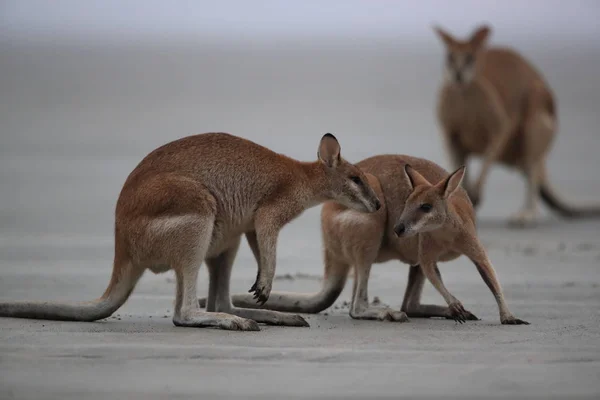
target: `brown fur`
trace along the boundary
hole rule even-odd
[[[491,166],[497,163],[517,169],[526,177],[528,187],[526,200],[522,209],[509,220],[513,226],[524,226],[534,222],[537,214],[537,196],[541,197],[553,210],[566,217],[600,216],[600,207],[578,208],[566,204],[553,192],[548,181],[545,162],[552,145],[558,123],[556,105],[552,91],[540,72],[518,53],[510,48],[490,47],[486,45],[491,29],[482,25],[466,40],[458,40],[440,28],[435,29],[446,48],[446,78],[439,94],[437,114],[452,167],[456,168],[467,163],[469,156],[480,156],[483,160],[481,171],[473,186],[466,178],[465,185],[475,206],[480,205],[483,188]]]
[[[279,311],[317,313],[332,305],[343,289],[350,268],[354,267],[355,275],[353,297],[350,314],[353,318],[404,321],[409,317],[445,317],[463,321],[477,318],[463,307],[459,300],[450,294],[443,283],[437,266],[438,262],[451,261],[464,254],[473,262],[494,295],[499,306],[501,324],[522,324],[527,323],[514,317],[506,305],[500,284],[484,248],[477,237],[473,207],[466,193],[460,186],[464,167],[450,175],[435,163],[419,158],[402,155],[380,155],[365,159],[357,164],[366,174],[370,183],[382,201],[382,207],[377,213],[361,214],[329,201],[323,205],[321,216],[324,248],[325,276],[321,292],[314,294],[302,294],[274,292],[263,308]],[[370,307],[368,303],[367,287],[371,264],[397,260],[410,265],[409,279],[401,312],[385,308]],[[421,304],[420,300],[425,276],[447,301],[448,307]],[[234,305],[256,307],[248,295],[234,295],[233,300]],[[423,212],[420,207],[425,203],[432,205],[430,212]],[[206,302],[201,298],[201,306]]]
[[[245,234],[252,243],[259,267],[257,279],[252,289],[255,299],[263,303],[269,298],[275,267],[277,237],[280,229],[308,208],[327,200],[339,201],[361,212],[372,212],[379,208],[379,201],[360,170],[340,157],[340,145],[332,134],[326,134],[320,141],[317,162],[300,162],[272,151],[248,140],[225,133],[207,133],[183,138],[164,145],[148,154],[129,175],[117,200],[115,227],[115,257],[112,278],[101,299],[85,303],[0,303],[0,316],[60,320],[90,321],[106,318],[123,304],[146,269],[158,274],[173,268],[176,276],[176,294],[174,323],[179,326],[215,326],[225,329],[258,330],[256,322],[300,326],[308,326],[302,317],[263,310],[239,309],[231,305],[229,291],[230,272],[241,238]],[[196,290],[198,272],[201,262],[205,260],[210,273],[209,296],[209,313],[198,310]]]

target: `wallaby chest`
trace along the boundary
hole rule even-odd
[[[495,94],[489,93],[494,88],[485,88],[475,84],[467,88],[445,87],[443,91],[439,107],[439,118],[446,133],[454,144],[468,153],[484,154],[494,135],[500,134],[501,122],[497,108],[501,104],[492,98]]]

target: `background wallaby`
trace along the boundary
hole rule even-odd
[[[270,298],[262,307],[273,310],[292,312],[317,313],[331,306],[344,288],[349,269],[354,266],[355,276],[350,315],[354,318],[405,321],[407,317],[445,317],[461,321],[477,319],[445,288],[436,262],[451,261],[464,254],[475,264],[484,281],[493,293],[498,304],[501,324],[528,324],[514,317],[506,305],[500,284],[484,248],[477,237],[474,210],[466,192],[460,185],[465,169],[461,168],[449,175],[444,169],[430,161],[404,155],[380,155],[368,158],[356,164],[364,171],[381,201],[382,207],[378,212],[369,214],[359,213],[339,204],[328,202],[323,205],[321,216],[324,252],[325,273],[321,291],[314,294],[300,294],[284,292],[273,292]],[[367,288],[371,264],[397,260],[410,265],[407,288],[400,312],[385,308],[369,306]],[[448,306],[420,304],[425,277],[429,280],[445,299]],[[249,295],[233,295],[233,304],[246,307],[258,307]],[[200,299],[200,306],[205,305],[205,299]]]
[[[80,303],[22,302],[0,303],[0,316],[57,320],[92,321],[108,317],[123,304],[146,269],[159,273],[174,269],[176,277],[176,296],[173,323],[178,326],[201,327],[212,326],[235,330],[259,330],[256,321],[270,324],[309,326],[302,317],[269,311],[233,308],[229,290],[231,270],[243,233],[247,238],[258,262],[258,276],[251,290],[261,304],[269,298],[275,269],[277,237],[281,228],[308,208],[328,200],[335,200],[361,212],[373,212],[380,208],[379,200],[359,169],[341,158],[339,143],[333,135],[325,133],[320,142],[317,162],[300,162],[272,151],[248,140],[225,133],[206,133],[183,138],[159,147],[144,158],[127,178],[116,204],[114,265],[111,280],[104,294],[97,300]],[[201,262],[206,261],[210,276],[207,313],[199,310],[196,291],[198,273]]]
[[[487,26],[482,26],[476,30],[468,40],[458,40],[440,28],[434,28],[446,47],[445,70],[445,80],[440,92],[437,107],[437,116],[442,128],[445,145],[453,168],[466,164],[469,156],[476,155],[484,158],[479,176],[474,185],[465,177],[465,186],[475,206],[479,205],[484,185],[491,166],[496,162],[518,169],[527,179],[526,200],[521,210],[509,219],[512,226],[524,226],[532,223],[536,220],[538,195],[552,209],[564,217],[600,216],[600,206],[585,208],[577,208],[567,204],[557,196],[550,186],[545,165],[557,128],[557,110],[551,89],[538,70],[519,54],[511,49],[485,46],[491,29]]]

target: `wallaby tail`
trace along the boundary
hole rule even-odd
[[[109,285],[101,297],[95,300],[84,302],[71,303],[51,302],[0,302],[0,317],[22,318],[64,321],[82,321],[89,322],[107,318],[126,302],[141,274],[133,269],[131,264],[127,263],[121,268],[114,267]]]
[[[257,309],[256,308],[285,312],[309,313],[316,314],[330,307],[337,299],[343,290],[346,282],[347,273],[340,275],[333,275],[325,278],[320,291],[315,293],[272,292],[266,303],[262,306],[258,304],[251,294],[240,294],[232,295],[232,304],[237,307]],[[199,303],[201,308],[206,307],[206,298],[200,298]]]
[[[544,203],[554,211],[563,217],[568,218],[600,217],[600,205],[583,207],[582,206],[578,207],[568,204],[558,196],[551,186],[548,179],[546,171],[542,173],[539,192],[540,197]]]

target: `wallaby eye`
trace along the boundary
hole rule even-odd
[[[454,57],[452,53],[448,53],[447,56],[447,62],[450,64],[454,64]]]
[[[428,203],[424,203],[419,206],[420,210],[426,213],[431,211],[432,209],[432,205]]]
[[[358,185],[361,185],[362,183],[361,179],[359,178],[361,177],[356,176],[352,176],[351,175],[350,180],[353,182]]]
[[[468,65],[472,64],[474,60],[474,58],[472,54],[468,53],[465,57],[465,64]]]

